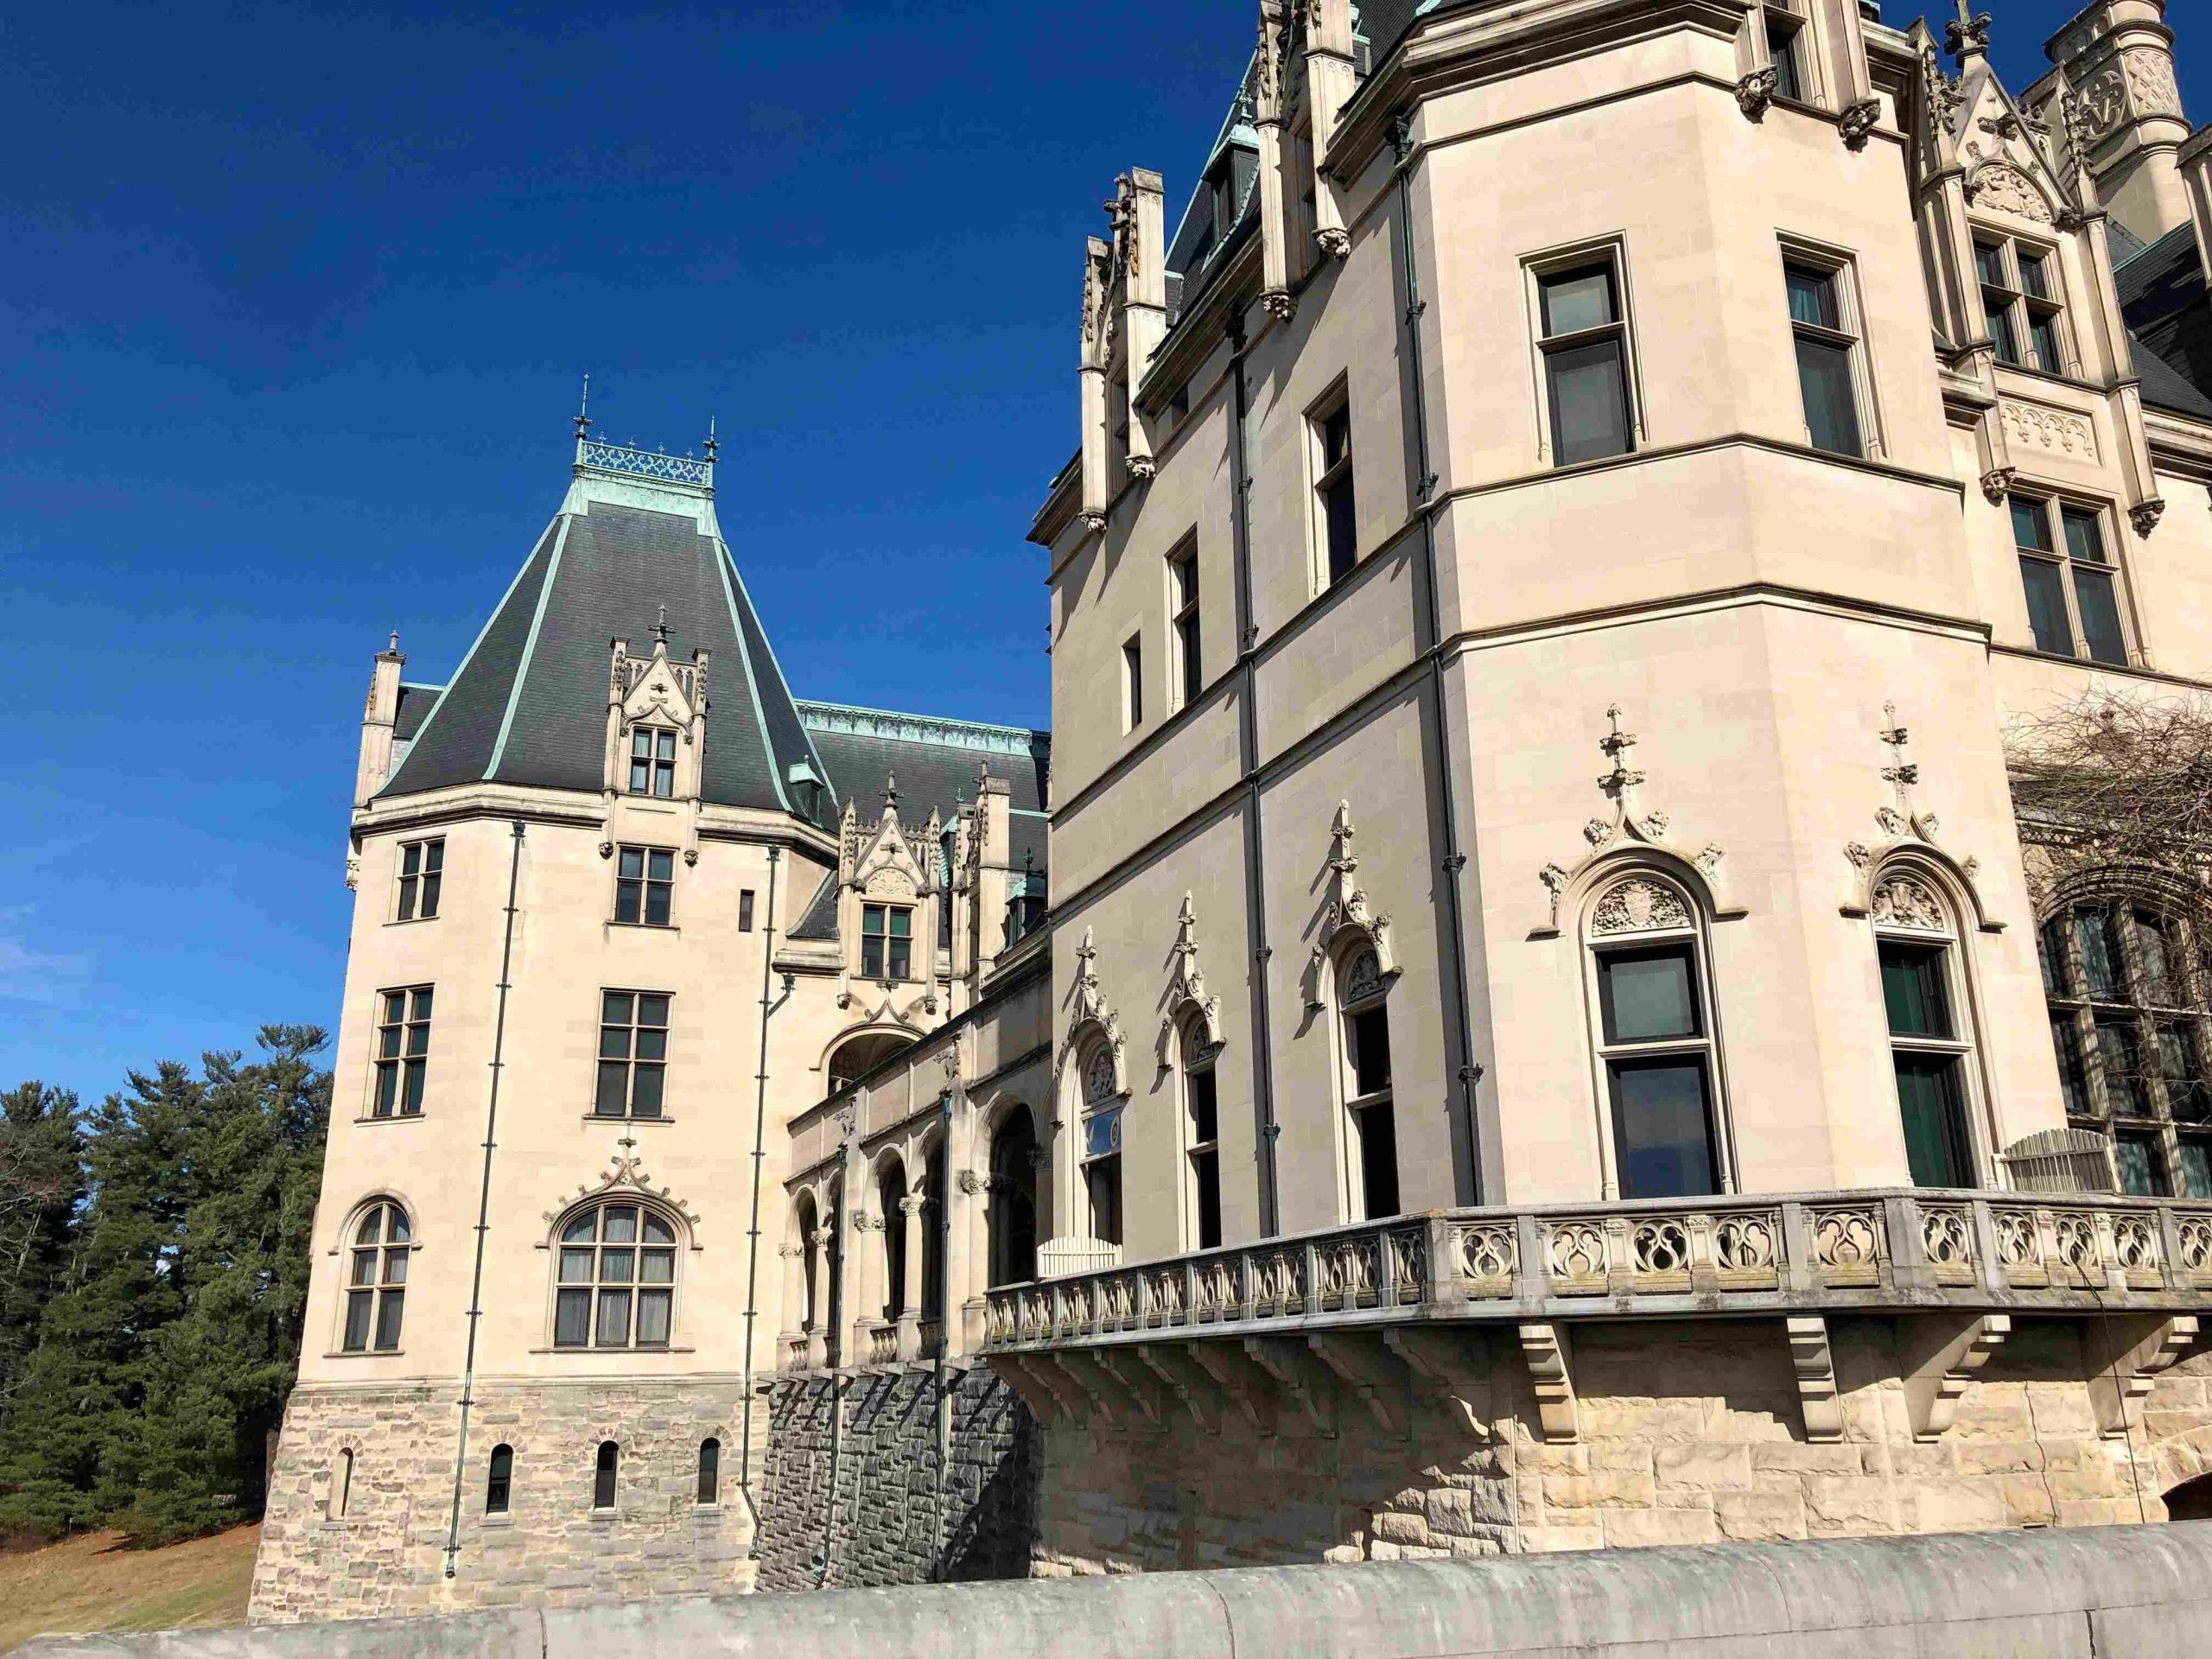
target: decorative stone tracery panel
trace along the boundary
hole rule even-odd
[[[2100,463],[2100,450],[2094,424],[2088,416],[2044,404],[2006,397],[1999,405],[2007,437],[2011,442],[2094,465]]]
[[[1977,169],[1967,183],[1969,200],[1975,207],[1999,211],[2037,223],[2052,224],[2055,213],[2043,193],[2024,173],[2005,162],[1990,162]]]
[[[1688,929],[1692,924],[1692,916],[1681,896],[1671,887],[1645,876],[1632,876],[1616,883],[1602,895],[1592,911],[1590,932],[1599,935]]]

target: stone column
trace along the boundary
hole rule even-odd
[[[803,1277],[810,1263],[815,1273],[817,1301],[812,1321],[808,1327],[807,1364],[810,1369],[821,1369],[828,1364],[827,1341],[830,1295],[830,1236],[825,1229],[818,1227],[807,1235],[799,1268]],[[800,1293],[803,1306],[804,1287]]]
[[[902,1361],[920,1357],[923,1291],[923,1218],[927,1199],[920,1193],[911,1192],[899,1199],[899,1218],[886,1217],[886,1225],[902,1225],[904,1242],[902,1312],[898,1321],[897,1352]]]

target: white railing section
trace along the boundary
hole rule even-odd
[[[708,488],[714,483],[712,460],[680,457],[586,438],[579,441],[575,464],[605,471]]]
[[[1754,1311],[1815,1303],[1835,1306],[2154,1304],[2212,1294],[2212,1203],[1910,1190],[1679,1203],[1442,1211],[990,1290],[982,1344],[986,1351],[1122,1333],[1322,1320],[1331,1325],[1443,1316]]]

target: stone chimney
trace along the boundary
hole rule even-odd
[[[2189,198],[2183,179],[2179,150],[2190,134],[2176,81],[2171,32],[2164,24],[2165,0],[2103,0],[2079,13],[2046,44],[2046,54],[2059,67],[2078,107],[2074,127],[2088,153],[2074,159],[2094,179],[2101,203],[2123,226],[2146,244],[2191,221]]]
[[[1104,531],[1111,494],[1109,479],[1108,373],[1114,325],[1109,283],[1113,248],[1100,238],[1087,238],[1084,260],[1080,372],[1081,448],[1080,453],[1081,511],[1087,524],[1094,531]]]
[[[355,804],[363,806],[390,778],[399,697],[401,673],[406,659],[398,648],[398,635],[393,632],[388,648],[375,655],[371,684],[364,715],[357,771]]]
[[[1136,391],[1166,330],[1164,226],[1164,184],[1160,173],[1134,168],[1117,181],[1116,211],[1116,262],[1120,268],[1125,356],[1124,383],[1128,423],[1127,467],[1132,477],[1153,477],[1154,464],[1150,433],[1137,406]]]

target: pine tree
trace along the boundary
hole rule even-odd
[[[78,1127],[79,1103],[75,1095],[32,1081],[0,1095],[0,1425],[4,1425],[37,1341],[44,1308],[60,1282],[69,1262],[85,1182],[83,1140]]]

